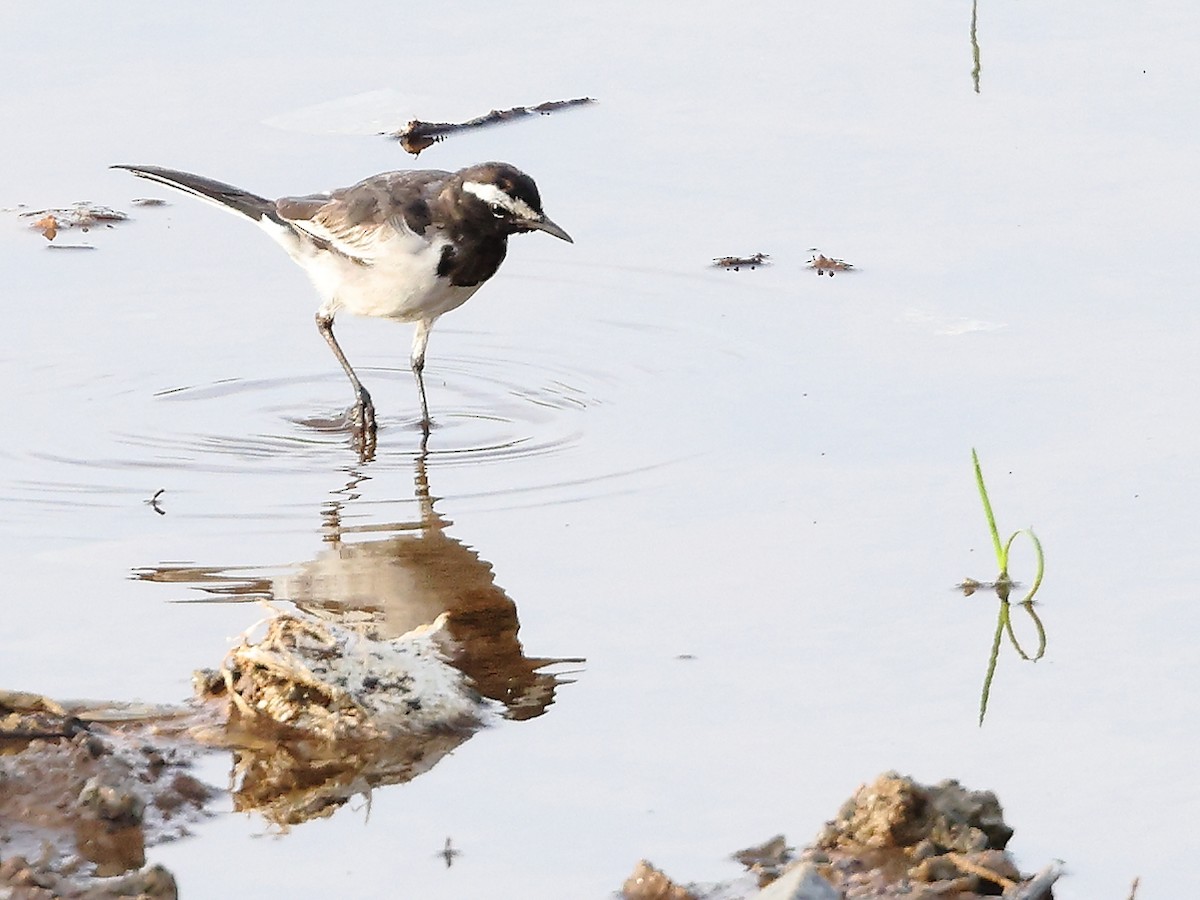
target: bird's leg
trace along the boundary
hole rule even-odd
[[[421,320],[416,323],[410,360],[410,364],[417,383],[421,408],[421,424],[423,433],[427,438],[431,429],[431,421],[429,416],[426,392],[423,376],[426,348],[433,320]]]
[[[333,316],[319,311],[316,315],[316,322],[318,329],[328,344],[349,378],[356,394],[356,403],[354,415],[356,423],[363,433],[363,446],[370,444],[373,450],[376,428],[375,410],[369,394],[358,378],[341,349],[333,333]]]
[[[429,436],[431,429],[431,421],[429,416],[425,386],[424,384],[422,367],[413,369],[417,383],[419,394],[421,409],[421,423],[422,431],[425,437]]]

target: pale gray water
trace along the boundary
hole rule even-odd
[[[191,669],[212,664],[261,611],[242,605],[167,603],[199,596],[185,585],[133,581],[130,573],[170,563],[284,574],[321,553],[322,508],[343,498],[345,519],[364,528],[412,519],[416,445],[406,327],[345,319],[338,334],[372,389],[383,420],[378,459],[361,471],[342,439],[301,424],[350,402],[345,379],[311,324],[316,299],[299,271],[253,227],[105,166],[149,162],[203,172],[269,195],[328,188],[413,161],[370,130],[371,119],[459,118],[510,105],[592,95],[599,106],[456,138],[427,150],[416,165],[450,169],[486,158],[510,159],[537,177],[548,211],[578,242],[518,237],[497,280],[434,331],[427,373],[434,419],[428,481],[454,537],[477,553],[518,608],[527,653],[589,660],[544,716],[483,731],[418,780],[277,838],[256,817],[220,816],[187,841],[151,850],[191,896],[605,897],[643,855],[682,880],[732,877],[727,853],[781,830],[803,844],[858,784],[887,769],[996,790],[1017,833],[1011,846],[1027,869],[1066,859],[1060,898],[1122,897],[1139,874],[1144,897],[1184,897],[1196,880],[1197,627],[1197,305],[1197,11],[1192,4],[987,4],[980,9],[981,92],[973,91],[968,4],[602,4],[244,5],[219,1],[196,5],[12,6],[0,31],[1,205],[55,206],[86,199],[131,211],[136,221],[84,236],[98,250],[54,253],[12,215],[0,231],[4,443],[0,514],[6,580],[0,685],[54,695],[174,701],[188,696]],[[969,464],[979,448],[1002,530],[1034,525],[1046,548],[1047,658],[1029,666],[1004,650],[985,727],[974,724],[994,615],[991,601],[952,594],[955,581],[996,575]],[[733,274],[707,268],[712,256],[770,252],[772,267]],[[811,246],[857,265],[831,280],[804,268]],[[448,834],[464,853],[449,872],[436,854]],[[371,111],[372,103],[408,96],[412,107]],[[167,208],[130,207],[146,194],[169,200]],[[163,517],[142,502],[163,487]]]

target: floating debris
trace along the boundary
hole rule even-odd
[[[68,208],[44,209],[19,213],[24,218],[38,217],[31,226],[41,231],[51,241],[59,230],[78,227],[85,232],[102,223],[111,228],[111,223],[128,220],[128,215],[118,210],[85,202],[79,202]]]
[[[716,267],[734,271],[738,271],[744,267],[752,270],[760,266],[769,265],[766,261],[770,259],[769,254],[756,253],[748,257],[732,256],[714,258],[713,265]]]
[[[142,207],[158,207],[168,205],[167,201],[159,198],[135,198],[130,201],[132,205]]]
[[[504,110],[493,110],[488,113],[460,123],[428,122],[413,118],[404,128],[387,135],[399,140],[404,150],[416,156],[428,147],[454,133],[481,128],[534,115],[546,115],[564,109],[595,103],[594,98],[584,98],[545,102],[532,107],[520,106]]]
[[[1006,598],[1012,590],[1021,588],[1023,584],[1011,580],[981,581],[968,577],[958,584],[954,586],[953,590],[960,591],[966,596],[971,596],[978,591],[993,591]]]
[[[827,274],[831,277],[838,271],[847,271],[853,268],[853,265],[845,262],[844,260],[828,257],[818,252],[814,250],[809,251],[815,253],[808,263],[809,267],[815,269],[818,275]]]
[[[33,223],[31,226],[41,231],[44,237],[52,242],[57,235],[58,229],[58,222],[56,217],[52,214],[47,214],[42,218]]]
[[[34,219],[30,224],[32,228],[38,230],[49,241],[53,242],[62,230],[78,228],[85,233],[100,225],[111,227],[114,222],[126,221],[129,217],[124,212],[86,202],[81,202],[67,208],[45,209],[19,212],[21,218]],[[95,246],[84,244],[65,245],[59,244],[51,244],[51,249],[72,249],[93,250]]]

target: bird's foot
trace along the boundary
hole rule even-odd
[[[351,410],[350,417],[354,432],[354,442],[360,456],[364,461],[373,458],[376,447],[377,425],[374,407],[369,395],[364,388],[359,394],[359,400]]]
[[[357,430],[375,432],[377,428],[375,412],[371,399],[360,400],[352,409],[350,414],[352,426]]]

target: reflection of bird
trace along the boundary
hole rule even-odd
[[[450,522],[435,510],[436,499],[430,493],[424,452],[416,458],[416,490],[420,516],[414,521],[393,524],[384,529],[377,525],[347,526],[341,522],[342,502],[337,500],[325,510],[327,547],[313,559],[272,580],[270,593],[275,599],[290,601],[306,612],[345,623],[369,622],[380,639],[394,639],[445,614],[447,632],[455,643],[452,664],[468,676],[481,694],[504,704],[511,719],[526,719],[541,715],[552,702],[561,677],[545,670],[550,665],[580,660],[527,657],[518,637],[519,622],[515,603],[496,582],[492,566],[475,551],[447,533]],[[345,493],[352,493],[357,480],[348,485]],[[377,536],[381,530],[393,531],[390,536]],[[350,535],[369,539],[344,541]]]
[[[516,604],[496,582],[492,566],[474,550],[449,534],[450,521],[436,510],[428,479],[425,448],[415,459],[416,514],[407,521],[384,524],[343,524],[343,511],[367,476],[358,472],[324,509],[326,546],[315,557],[273,577],[261,569],[165,565],[135,571],[135,577],[143,580],[191,585],[230,601],[288,600],[305,613],[351,627],[368,626],[374,639],[390,641],[445,617],[444,631],[453,644],[450,663],[465,674],[480,694],[504,704],[508,718],[522,720],[539,716],[553,703],[558,686],[571,680],[548,670],[552,665],[583,662],[573,658],[541,658],[527,656],[519,638],[520,626]]]
[[[232,568],[162,565],[135,571],[136,579],[194,586],[217,596],[220,602],[291,601],[299,612],[272,618],[262,639],[252,645],[244,639],[221,668],[197,680],[200,697],[239,709],[225,730],[204,731],[208,739],[234,748],[234,809],[260,811],[269,821],[285,826],[330,814],[357,793],[419,777],[467,740],[490,717],[460,714],[464,707],[481,714],[480,695],[503,705],[506,719],[525,720],[543,715],[554,702],[559,685],[572,681],[550,668],[584,660],[528,657],[519,638],[517,605],[496,582],[491,565],[450,533],[451,522],[437,511],[428,478],[425,442],[415,461],[415,511],[402,522],[345,524],[343,518],[361,519],[359,486],[369,478],[358,470],[323,508],[325,546],[311,559],[278,574],[277,567]],[[384,734],[387,739],[360,741],[291,740],[303,723],[315,723],[322,732],[345,725],[351,734]],[[447,839],[442,855],[449,867],[460,852]],[[331,710],[355,707],[348,719]],[[379,721],[372,711],[381,709],[390,717]],[[451,666],[466,678],[448,677]]]
[[[352,382],[356,395],[355,415],[366,447],[373,447],[375,420],[372,402],[334,337],[332,326],[337,311],[417,323],[410,357],[420,393],[423,428],[428,433],[429,419],[422,374],[429,331],[439,316],[462,305],[495,273],[505,257],[509,235],[538,229],[571,243],[571,237],[543,213],[537,186],[529,176],[506,163],[488,162],[451,173],[426,169],[378,174],[350,187],[328,193],[269,200],[206,177],[153,166],[117,166],[142,177],[179,188],[255,221],[276,240],[307,273],[323,299],[316,316],[318,328]]]

